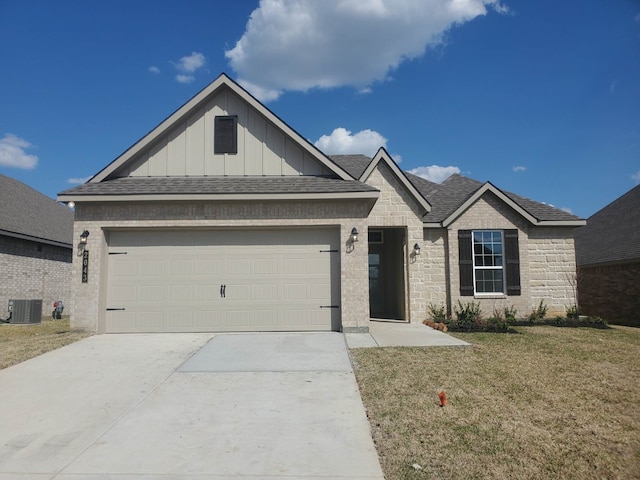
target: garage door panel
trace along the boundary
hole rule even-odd
[[[137,300],[141,302],[162,302],[166,296],[165,289],[165,285],[148,285],[146,286],[141,286],[137,288],[138,295],[137,296]]]
[[[300,230],[264,231],[202,231],[110,232],[109,252],[127,253],[127,255],[109,255],[107,306],[125,309],[107,313],[106,330],[110,332],[193,331],[242,331],[325,330],[339,328],[339,311],[320,307],[339,303],[339,254],[334,250],[338,243],[338,230]],[[226,298],[221,298],[220,285],[226,285]]]

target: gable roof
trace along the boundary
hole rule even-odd
[[[223,72],[213,81],[123,153],[89,180],[90,183],[100,182],[106,180],[115,172],[134,159],[136,155],[168,131],[177,123],[186,118],[205,104],[222,89],[229,89],[280,129],[289,137],[295,141],[301,148],[335,174],[339,178],[347,180],[351,178],[349,174],[333,162],[324,154],[260,102],[247,91]]]
[[[71,210],[19,181],[0,174],[0,234],[64,247],[72,248],[74,214]]]
[[[447,226],[453,222],[458,215],[472,204],[481,196],[488,191],[492,192],[534,225],[546,226],[581,226],[585,224],[584,220],[572,214],[548,205],[499,189],[489,182],[484,183],[458,174],[452,175],[440,184],[435,183],[408,172],[402,172],[407,179],[428,202],[431,206],[429,213],[424,217],[425,226],[432,227],[438,227]],[[356,178],[362,179],[366,170],[373,164],[373,160],[364,155],[331,155],[332,160],[340,165]]]
[[[382,162],[391,170],[396,177],[403,185],[416,201],[427,213],[431,210],[431,206],[427,199],[421,194],[411,182],[406,175],[397,165],[382,146],[358,178],[359,181],[365,183],[377,166]]]
[[[640,184],[591,216],[584,227],[577,229],[575,233],[576,260],[578,265],[588,265],[615,262],[621,262],[640,259]]]

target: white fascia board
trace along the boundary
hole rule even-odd
[[[424,228],[431,228],[429,229],[438,228],[444,228],[442,224],[439,222],[424,222],[423,225]]]
[[[167,131],[204,102],[222,86],[226,86],[265,117],[298,143],[303,149],[344,180],[352,180],[351,176],[290,127],[248,92],[226,75],[222,73],[211,83],[203,89],[146,135],[88,181],[96,184],[102,181]]]
[[[144,201],[254,201],[291,200],[312,200],[343,199],[347,200],[354,199],[375,199],[379,198],[379,191],[369,191],[365,192],[326,193],[266,194],[160,194],[128,195],[64,195],[58,196],[58,201],[65,202],[120,202],[125,201],[129,202]]]
[[[538,225],[539,223],[538,219],[532,215],[512,200],[496,187],[489,182],[486,182],[470,197],[442,222],[443,227],[447,227],[453,223],[459,216],[478,200],[482,195],[488,191],[494,194],[533,225]]]
[[[390,168],[395,175],[419,204],[424,208],[427,213],[431,211],[431,206],[428,201],[424,198],[412,183],[408,179],[402,170],[397,165],[383,147],[380,147],[374,157],[358,180],[365,183],[380,162],[384,161],[386,165]]]

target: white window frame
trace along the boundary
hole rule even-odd
[[[473,266],[473,281],[474,295],[481,296],[494,296],[499,295],[501,296],[506,295],[506,277],[505,254],[505,246],[504,231],[497,229],[488,229],[484,230],[471,230],[471,242]],[[476,265],[475,242],[475,233],[500,233],[502,249],[501,258],[502,256],[502,265],[498,266],[486,266],[482,265],[480,266]],[[476,272],[479,270],[498,270],[502,271],[502,290],[493,292],[478,292],[476,288],[477,284],[476,279]]]

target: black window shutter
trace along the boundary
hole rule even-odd
[[[505,245],[506,269],[507,295],[513,296],[517,296],[521,295],[520,275],[519,249],[518,234],[518,229],[509,229],[504,231]]]
[[[459,261],[460,283],[460,296],[474,296],[473,273],[473,261],[472,234],[471,230],[458,230]]]
[[[226,153],[237,154],[237,121],[238,117],[235,115],[230,116],[216,116],[214,122],[214,154]]]

